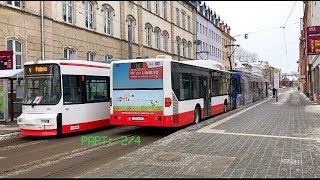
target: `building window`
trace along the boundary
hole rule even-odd
[[[146,24],[146,45],[150,47],[152,47],[152,43],[151,39],[152,33],[152,26],[150,24]]]
[[[114,12],[112,8],[108,5],[104,7],[104,32],[109,35],[112,35],[113,32],[112,31],[113,27],[112,29],[113,25],[113,16]]]
[[[167,31],[163,31],[163,41],[164,51],[166,51],[167,53],[168,49],[168,43],[169,35]]]
[[[72,8],[72,1],[64,1],[63,10],[63,18],[65,22],[69,23],[73,23],[73,18],[72,20],[73,15]]]
[[[75,58],[75,50],[70,48],[65,48],[64,51],[64,58],[70,60],[74,60]]]
[[[150,11],[151,11],[151,5],[150,1],[145,1],[146,3],[146,9]]]
[[[108,54],[105,55],[105,59],[113,59],[113,55],[108,53]]]
[[[165,1],[163,1],[163,11],[164,15],[163,15],[166,20],[167,18],[167,2]]]
[[[185,58],[186,56],[186,41],[184,38],[182,41],[182,47],[183,53],[182,53]]]
[[[186,16],[186,12],[183,11],[181,12],[182,16],[182,28],[185,29],[186,29],[186,19],[185,21]]]
[[[155,40],[156,48],[159,49],[160,49],[160,37],[161,31],[157,26],[155,29]]]
[[[180,26],[180,11],[177,7],[176,12],[176,22],[177,26]]]
[[[22,69],[23,67],[22,50],[23,50],[22,47],[22,43],[20,41],[12,39],[11,39],[7,41],[7,50],[12,50],[13,52],[13,68],[16,69]]]
[[[200,33],[202,33],[202,25],[200,23]]]
[[[135,42],[135,26],[136,22],[134,17],[130,15],[127,16],[128,26],[128,35],[129,35],[129,30],[131,33],[131,42]],[[128,36],[128,40],[130,40],[129,37],[129,36]]]
[[[13,7],[21,8],[19,7],[21,7],[21,1],[7,1],[7,4]]]
[[[86,21],[86,27],[90,29],[93,29],[93,4],[90,2],[86,1],[85,3],[85,7]]]
[[[188,18],[188,31],[191,31],[191,20],[189,15]]]
[[[95,53],[91,51],[88,51],[87,54],[87,61],[94,61],[95,59]]]
[[[158,1],[155,1],[155,13],[160,16],[159,4]]]
[[[180,50],[181,38],[178,36],[176,39],[177,50],[177,54],[180,55]]]
[[[191,58],[191,50],[192,44],[189,40],[188,45],[188,57]]]

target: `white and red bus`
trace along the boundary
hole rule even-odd
[[[230,96],[228,91],[229,87],[230,72],[225,71],[214,67],[214,62],[205,60],[183,61],[172,60],[171,56],[157,56],[157,58],[149,59],[134,59],[112,62],[110,79],[111,87],[110,94],[112,101],[110,109],[110,125],[117,125],[142,126],[167,127],[177,127],[193,123],[197,123],[203,118],[222,113],[227,111],[230,107]]]
[[[80,60],[44,60],[46,61],[28,62],[24,64],[24,99],[22,109],[22,113],[17,119],[20,129],[20,134],[26,136],[50,136],[82,131],[102,127],[109,125],[110,113],[110,64],[105,63]]]

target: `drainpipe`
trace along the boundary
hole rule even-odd
[[[44,58],[44,6],[43,1],[40,1],[41,11],[41,60],[44,60],[45,56]]]

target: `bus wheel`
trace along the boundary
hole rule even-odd
[[[237,99],[236,100],[236,108],[238,108],[242,106],[242,100],[241,96],[238,95]]]
[[[194,111],[194,124],[195,124],[199,123],[201,118],[200,114],[200,110],[198,106],[197,106]]]

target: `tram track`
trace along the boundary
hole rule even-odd
[[[101,133],[108,133],[108,136],[113,138],[113,142],[110,144],[102,144],[92,145],[85,147],[77,148],[71,151],[56,154],[46,158],[42,158],[34,161],[17,165],[0,171],[0,177],[30,177],[26,174],[32,174],[37,171],[36,175],[30,175],[33,177],[54,177],[62,173],[82,167],[94,162],[98,161],[106,157],[114,155],[118,157],[120,152],[120,157],[124,155],[128,152],[140,148],[136,145],[129,145],[113,148],[113,150],[109,151],[110,147],[118,144],[122,136],[132,137],[137,135],[142,136],[145,145],[151,143],[160,138],[161,137],[148,137],[148,135],[143,134],[143,128],[129,129],[125,128],[127,131],[120,130],[116,127],[115,129],[108,131],[99,132],[97,136],[101,135]],[[24,147],[33,143],[44,146],[48,143],[55,143],[64,142],[68,137],[66,138],[54,138],[47,140],[41,140],[34,142],[32,141],[28,143],[17,145],[15,150]],[[62,167],[69,163],[62,163],[72,159],[82,159],[80,162],[74,163],[59,170],[56,169],[55,164],[63,164]],[[89,158],[83,158],[83,156],[93,156],[89,154],[95,154],[95,152],[99,152],[107,150],[107,153],[101,153],[96,156]],[[0,148],[0,154],[2,150],[3,151],[7,151],[13,148],[15,146],[9,146]],[[55,170],[47,171],[42,171],[43,168],[50,168]],[[81,136],[71,137],[72,139],[78,138],[79,141]],[[43,172],[54,172],[47,174],[43,174]],[[92,133],[84,135],[92,136]],[[164,134],[159,136],[164,137]],[[58,169],[61,166],[57,166]],[[112,131],[113,133],[109,132]]]

